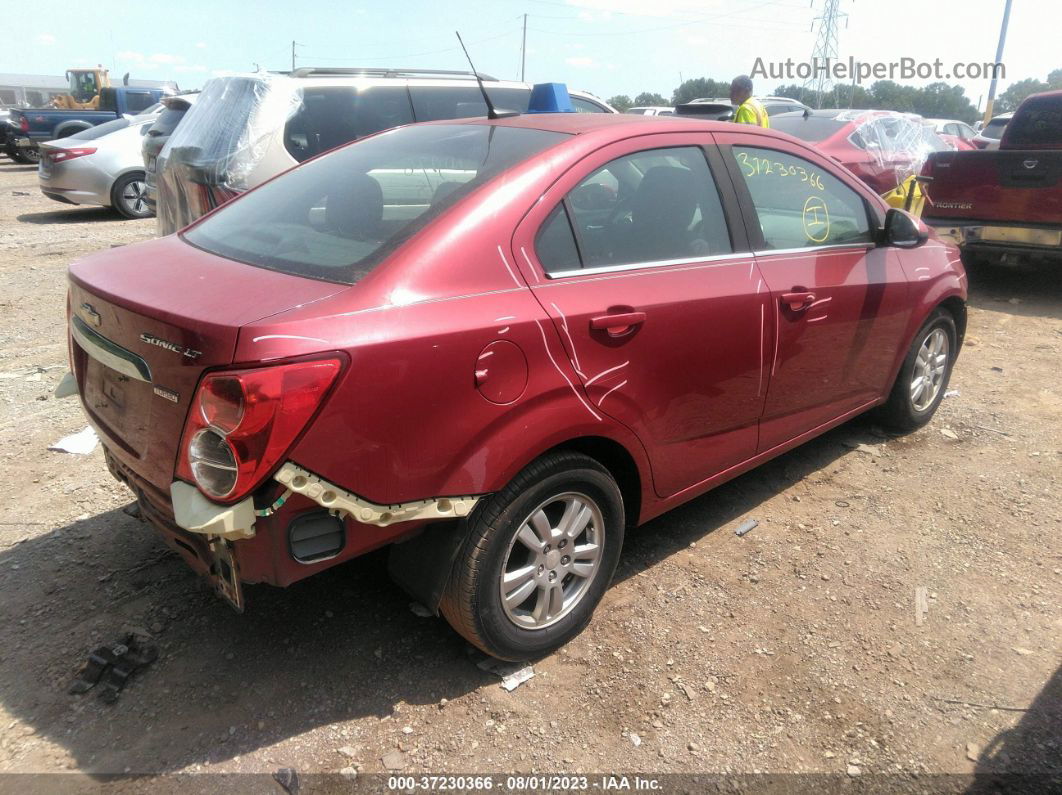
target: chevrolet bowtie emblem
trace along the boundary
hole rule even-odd
[[[80,305],[78,312],[81,317],[95,327],[99,327],[101,324],[101,316],[90,303],[85,302]]]

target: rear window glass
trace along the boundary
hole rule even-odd
[[[123,117],[78,132],[68,137],[68,138],[80,140],[94,140],[109,134],[125,128],[129,126],[130,121]]]
[[[825,140],[838,132],[845,126],[846,122],[827,117],[819,117],[812,115],[805,117],[802,112],[790,114],[778,114],[772,117],[771,122],[772,129],[778,130],[792,135],[805,141],[816,142]]]
[[[1062,97],[1047,97],[1042,99],[1028,100],[1013,117],[1007,130],[1007,146],[1014,148],[1034,148],[1046,146],[1057,146],[1062,144]]]
[[[182,234],[186,242],[221,256],[276,271],[353,285],[433,218],[494,176],[569,137],[564,133],[476,124],[413,126],[383,134],[308,163],[238,199]]]
[[[150,133],[160,135],[170,135],[174,131],[188,109],[184,107],[179,109],[165,108],[151,127]]]

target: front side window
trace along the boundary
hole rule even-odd
[[[532,156],[569,138],[568,134],[528,129],[465,124],[412,126],[382,134],[303,165],[237,199],[183,233],[183,238],[194,246],[233,260],[281,272],[353,285],[432,220],[477,187]]]
[[[732,252],[732,245],[716,186],[702,151],[692,146],[642,151],[610,161],[587,176],[565,197],[562,208],[555,209],[540,230],[535,248],[546,272],[703,258]],[[574,239],[570,245],[565,238],[570,235]]]
[[[752,200],[767,249],[789,249],[815,246],[870,243],[872,239],[866,205],[859,194],[822,168],[803,158],[777,150],[740,146],[733,146],[732,153]]]

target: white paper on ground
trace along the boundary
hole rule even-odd
[[[92,427],[87,427],[80,432],[64,437],[49,447],[49,450],[83,455],[91,453],[96,447],[99,441],[97,434]]]

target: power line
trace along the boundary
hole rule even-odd
[[[682,27],[694,24],[700,24],[708,22],[718,23],[722,27],[734,26],[741,27],[741,25],[732,23],[721,23],[717,21],[733,16],[750,12],[771,5],[778,5],[777,0],[765,0],[756,5],[737,11],[728,12],[695,19],[687,19],[671,24],[634,30],[618,31],[597,31],[583,32],[534,29],[541,32],[557,35],[596,37],[624,35],[637,35]],[[761,23],[754,26],[760,29],[766,28]]]

